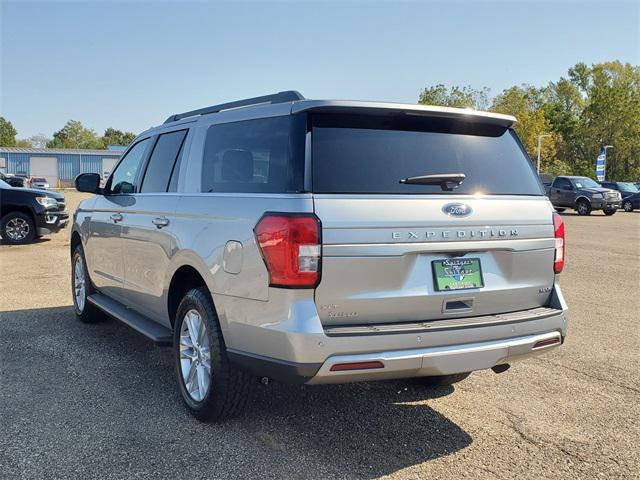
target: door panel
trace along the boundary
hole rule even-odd
[[[96,197],[89,225],[89,232],[85,248],[85,252],[92,281],[98,290],[111,297],[118,299],[122,299],[123,262],[121,238],[120,239],[121,227],[120,223],[113,220],[112,216],[119,214],[122,208],[123,198],[119,196],[100,196]]]
[[[122,211],[123,217],[121,237],[123,246],[124,268],[124,281],[126,292],[126,304],[137,310],[141,313],[169,326],[167,313],[165,276],[169,268],[169,263],[177,244],[172,231],[175,209],[179,196],[174,194],[159,193],[157,194],[141,194],[131,195],[132,203]]]

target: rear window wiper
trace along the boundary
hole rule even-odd
[[[453,173],[449,174],[438,174],[418,176],[404,178],[399,181],[402,184],[429,185],[438,185],[445,191],[450,191],[462,184],[466,178],[465,174],[459,173]]]

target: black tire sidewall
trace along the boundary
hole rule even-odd
[[[0,229],[1,235],[4,241],[9,244],[14,245],[21,245],[31,243],[35,239],[36,235],[36,229],[35,224],[33,220],[30,216],[25,214],[21,212],[10,212],[1,219],[0,224]],[[25,239],[19,241],[15,241],[9,238],[5,231],[6,225],[12,218],[20,218],[26,220],[29,226],[29,233]]]
[[[177,310],[174,328],[174,356],[175,372],[181,396],[184,402],[194,416],[201,421],[209,421],[223,419],[231,413],[228,402],[229,393],[234,381],[242,374],[234,369],[230,364],[226,355],[226,348],[215,309],[209,293],[204,286],[187,291]],[[188,394],[182,375],[180,361],[180,333],[185,315],[190,309],[195,309],[200,315],[206,326],[209,342],[211,369],[211,376],[207,393],[201,401],[196,401]],[[241,407],[241,402],[236,406]]]
[[[84,323],[90,323],[97,320],[98,316],[98,311],[88,302],[88,298],[94,291],[89,275],[82,245],[78,245],[74,250],[71,259],[71,277],[72,299],[74,311],[79,320]],[[79,310],[76,304],[75,293],[75,266],[77,258],[82,261],[84,274],[85,288],[85,303],[83,311]]]

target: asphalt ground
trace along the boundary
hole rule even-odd
[[[0,478],[261,478],[432,478],[445,479],[472,478],[640,478],[640,212],[619,212],[610,218],[598,213],[586,218],[565,213],[568,246],[567,265],[560,281],[571,311],[570,332],[565,345],[543,356],[517,363],[506,373],[478,372],[454,387],[429,389],[404,381],[328,386],[257,385],[245,415],[222,424],[201,424],[190,416],[182,405],[176,389],[170,349],[158,347],[114,319],[87,326],[74,320],[69,283],[68,231],[27,246],[0,245]],[[71,209],[81,195],[66,192]]]

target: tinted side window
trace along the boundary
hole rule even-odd
[[[303,187],[304,152],[292,145],[299,143],[292,139],[294,116],[283,116],[270,118],[258,119],[211,126],[207,133],[204,152],[202,176],[202,192],[269,193],[300,192]]]
[[[564,178],[558,178],[554,181],[553,186],[560,189],[568,189],[570,185],[570,183],[568,179]]]
[[[127,194],[135,192],[135,179],[145,154],[149,142],[148,138],[137,143],[130,149],[117,166],[110,178],[110,191],[114,194]]]
[[[187,129],[164,134],[159,136],[148,163],[140,191],[143,193],[166,192],[177,158],[180,153],[187,131]]]

